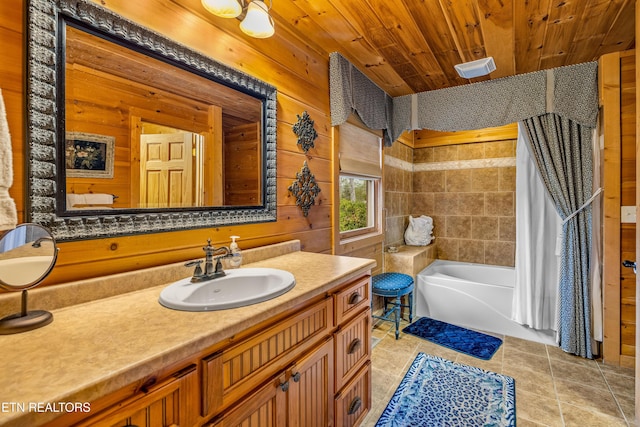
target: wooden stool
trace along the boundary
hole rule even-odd
[[[383,297],[384,304],[382,316],[377,316],[373,315],[372,317],[386,321],[395,321],[395,336],[397,341],[399,335],[399,328],[401,316],[401,311],[403,307],[409,307],[409,321],[411,324],[413,317],[413,299],[414,281],[412,277],[406,274],[390,272],[376,275],[372,277],[372,294]],[[408,294],[408,305],[402,304],[401,297]],[[394,298],[392,302],[387,302],[387,298]],[[391,315],[394,315],[394,319],[390,319]],[[387,309],[390,304],[391,308]]]

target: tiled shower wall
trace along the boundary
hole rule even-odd
[[[384,193],[384,206],[386,215],[385,230],[385,249],[390,246],[399,246],[404,244],[404,231],[408,223],[412,201],[413,183],[413,149],[398,141],[391,146],[384,148],[384,175],[383,179]]]
[[[437,258],[497,265],[514,266],[515,253],[515,140],[477,143],[415,149],[413,159],[413,191],[410,208],[411,216],[427,215],[433,218],[437,249]]]

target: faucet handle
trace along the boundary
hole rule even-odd
[[[195,266],[193,277],[197,277],[202,276],[203,272],[201,266],[202,260],[194,260],[196,261],[191,261],[184,264],[186,267],[190,267]]]

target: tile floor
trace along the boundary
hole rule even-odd
[[[518,427],[541,426],[607,426],[634,426],[634,369],[607,366],[600,362],[569,355],[555,347],[505,336],[503,343],[491,360],[486,361],[465,355],[408,334],[402,333],[396,342],[391,322],[378,322],[373,329],[374,346],[372,356],[372,408],[362,427],[374,426],[403,376],[418,352],[423,352],[511,376],[516,380],[516,407],[517,423]]]

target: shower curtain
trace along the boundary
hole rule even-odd
[[[516,257],[515,262],[516,280],[512,308],[512,317],[516,322],[536,329],[557,330],[557,303],[560,259],[557,240],[562,232],[562,222],[536,168],[530,153],[526,133],[520,122],[516,150]]]

